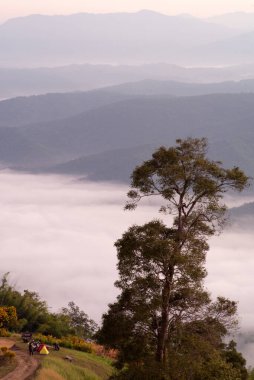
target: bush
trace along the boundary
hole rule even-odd
[[[133,364],[131,365],[127,368],[125,368],[117,374],[109,378],[112,380],[165,380],[169,380],[169,378],[163,370],[159,365],[159,364],[154,363],[150,363],[150,364],[143,365]]]
[[[73,348],[79,351],[90,353],[94,352],[93,351],[91,345],[86,343],[77,343],[79,344],[75,344],[74,343]]]
[[[15,352],[7,350],[4,354],[4,358],[8,360],[13,360],[16,356]]]
[[[112,349],[107,349],[103,346],[92,342],[87,342],[83,339],[76,336],[68,336],[58,339],[50,335],[44,335],[39,333],[33,336],[35,340],[39,340],[45,344],[52,345],[56,343],[61,347],[72,349],[88,353],[93,353],[99,356],[106,357],[112,359],[116,359],[119,351]]]
[[[7,347],[1,347],[1,349],[0,350],[2,354],[0,356],[0,366],[3,365],[4,365],[8,362],[13,361],[16,355],[14,352],[8,350]]]
[[[95,354],[99,356],[106,357],[114,360],[117,359],[118,353],[118,351],[114,349],[108,349],[104,347],[106,346],[100,345],[98,344],[93,342],[92,344],[91,342],[92,349]]]
[[[0,328],[0,337],[10,337],[11,335],[11,333],[9,331],[4,328]]]
[[[90,353],[94,352],[92,345],[92,344],[86,342],[82,339],[79,338],[75,336],[70,336],[64,337],[60,339],[55,338],[52,336],[46,336],[42,334],[36,334],[34,337],[35,340],[39,340],[46,344],[52,345],[55,343],[59,344],[61,347],[78,350],[79,351]]]

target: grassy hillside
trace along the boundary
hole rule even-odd
[[[113,374],[114,370],[112,364],[112,360],[92,354],[69,349],[61,348],[60,351],[55,351],[51,348],[49,355],[43,356],[45,355],[34,354],[33,358],[37,359],[39,362],[39,367],[36,373],[28,379],[32,380],[60,380],[64,379],[69,380],[106,380]],[[9,346],[13,346],[14,342],[18,351],[15,351],[17,355],[20,352],[28,354],[28,347],[27,344],[22,342],[19,335],[15,335],[10,338],[1,339],[2,345],[9,347]],[[3,365],[0,364],[0,378],[13,371],[18,363],[20,364],[19,360],[14,359],[13,361],[7,362]],[[66,357],[72,358],[72,362],[64,358]],[[26,360],[30,360],[28,355]]]
[[[108,379],[113,372],[113,368],[109,360],[90,354],[76,351],[74,350],[62,349],[58,352],[51,351],[49,355],[43,358],[41,362],[41,367],[34,378],[34,380],[41,380],[46,379],[51,380],[60,380],[64,379],[69,380],[104,380]],[[63,358],[66,356],[69,356],[73,358],[73,362],[71,363]]]

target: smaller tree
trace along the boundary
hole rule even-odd
[[[84,311],[80,310],[80,308],[72,301],[68,303],[68,307],[65,307],[61,309],[61,314],[64,316],[68,317],[70,326],[73,330],[76,335],[85,338],[90,338],[94,335],[98,328],[97,324],[91,319],[88,316]]]

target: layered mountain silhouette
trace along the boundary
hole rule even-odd
[[[232,13],[228,13],[220,15],[207,18],[207,21],[226,26],[226,27],[233,28],[243,31],[251,31],[253,30],[254,20],[254,13],[252,12],[249,13],[245,12],[230,12]]]
[[[79,114],[88,110],[129,98],[129,95],[108,89],[107,91],[95,91],[75,93],[41,95],[28,97],[19,97],[12,99],[5,100],[0,102],[0,126],[7,126],[12,127],[36,123],[41,123],[53,120],[62,119]]]
[[[254,141],[253,121],[254,117],[254,94],[213,94],[200,96],[182,97],[172,97],[167,95],[141,96],[125,99],[102,105],[94,104],[95,108],[61,119],[56,119],[56,114],[52,120],[24,125],[12,126],[0,128],[0,138],[6,148],[2,149],[0,160],[2,165],[28,170],[57,173],[72,174],[97,180],[115,180],[128,181],[129,175],[135,166],[148,157],[155,148],[164,145],[169,146],[175,143],[175,138],[198,137],[208,137],[210,144],[210,149],[209,153],[212,158],[221,160],[227,166],[238,165],[246,170],[249,175],[253,175],[254,169],[253,159]]]
[[[168,62],[173,63],[202,61],[202,48],[198,54],[192,52],[195,47],[199,52],[199,47],[238,35],[239,31],[231,28],[198,19],[193,17],[177,16],[169,16],[145,10],[135,13],[95,14],[84,13],[67,16],[51,16],[33,15],[9,20],[0,26],[1,67],[39,67],[53,65],[90,62],[89,63],[139,63]]]
[[[233,218],[233,220],[239,220],[239,218],[254,217],[254,202],[249,202],[237,207],[231,208],[230,210],[231,218]],[[249,220],[246,221],[249,222]]]
[[[135,82],[145,80],[171,81],[193,83],[210,83],[250,79],[254,77],[254,64],[223,67],[184,67],[163,63],[158,64],[150,64],[129,66],[127,65],[93,65],[89,64],[62,66],[62,67],[23,69],[14,69],[0,68],[0,99],[9,98],[17,96],[32,95],[47,93],[85,91],[109,86],[122,84],[128,82]]]
[[[218,94],[223,93],[227,94],[242,93],[254,93],[254,79],[247,79],[249,80],[231,81],[224,82],[218,83],[187,83],[172,81],[165,81],[145,80],[138,82],[133,82],[116,85],[107,89],[113,92],[114,91],[122,95],[126,94],[134,96],[143,95],[161,95],[184,96],[189,96],[211,94]]]
[[[204,63],[214,64],[225,63],[223,64],[240,63],[244,63],[250,62],[254,60],[254,31],[251,31],[222,41],[218,41],[214,43],[209,44],[202,49],[204,56]],[[200,50],[198,48],[197,55]]]
[[[145,80],[137,82],[131,82],[96,90],[85,92],[61,93],[56,93],[26,97],[18,97],[6,100],[0,102],[0,127],[12,127],[65,119],[105,105],[109,105],[123,100],[144,98],[157,96],[160,98],[181,97],[188,96],[214,94],[254,93],[254,80],[231,81],[218,83],[205,83],[201,84],[195,83],[187,83],[172,81]]]

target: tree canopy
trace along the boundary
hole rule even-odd
[[[18,291],[14,286],[10,285],[8,278],[8,273],[6,273],[0,281],[0,328],[5,327],[15,331],[23,331],[38,332],[47,335],[52,335],[58,338],[69,335],[75,334],[82,338],[92,337],[97,329],[96,323],[82,310],[73,302],[69,302],[68,307],[64,307],[58,312],[50,312],[47,303],[41,299],[38,293],[29,290],[25,290],[22,292]]]
[[[97,324],[91,319],[90,319],[86,313],[82,310],[72,301],[68,303],[68,307],[65,307],[61,309],[61,313],[62,315],[67,317],[69,321],[70,326],[73,330],[76,335],[80,337],[87,338],[91,338],[95,333],[98,328]]]

